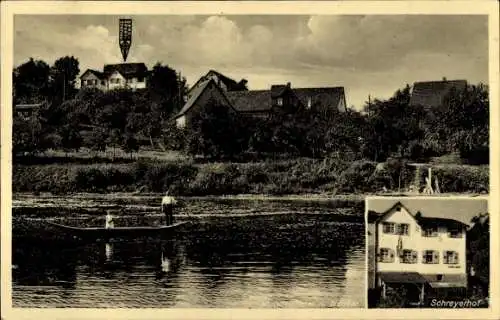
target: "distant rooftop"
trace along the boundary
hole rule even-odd
[[[141,76],[145,76],[147,74],[148,70],[147,66],[143,63],[123,63],[119,64],[109,64],[104,66],[104,71],[103,73],[107,76],[111,74],[116,71],[117,71],[125,77]]]
[[[411,95],[410,101],[410,105],[414,106],[419,105],[429,107],[437,107],[442,105],[444,98],[454,89],[459,91],[464,90],[467,86],[467,80],[448,80],[447,81],[445,77],[442,81],[437,81],[415,82],[413,88]]]

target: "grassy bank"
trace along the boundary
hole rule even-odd
[[[245,194],[285,195],[290,194],[350,194],[377,193],[384,189],[395,192],[407,188],[415,178],[414,167],[392,163],[380,164],[368,161],[358,161],[348,162],[335,159],[297,159],[277,161],[242,163],[216,163],[196,164],[189,160],[167,161],[141,159],[130,163],[68,164],[39,164],[35,165],[19,164],[13,166],[13,192],[49,192],[55,194],[63,194],[81,192],[103,193],[118,192],[163,192],[168,190],[180,196],[232,195]],[[452,166],[440,165],[433,168],[433,176],[439,179],[442,193],[476,193],[488,191],[489,185],[489,166]],[[426,172],[422,170],[421,181]]]

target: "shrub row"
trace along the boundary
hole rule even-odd
[[[336,159],[300,159],[251,163],[213,163],[197,165],[190,162],[167,162],[148,160],[140,160],[130,164],[102,164],[83,166],[53,165],[15,165],[13,175],[13,192],[50,192],[56,194],[78,192],[96,192],[100,193],[141,191],[148,192],[164,192],[168,190],[178,195],[195,196],[233,194],[268,194],[275,195],[313,193],[320,192],[341,194],[358,193],[374,193],[382,190],[395,191],[409,186],[416,175],[414,169],[401,162],[391,161],[381,164],[368,161],[358,161],[348,162]],[[433,170],[433,176],[439,179],[442,192],[483,192],[489,189],[489,175],[487,166],[476,167],[468,166],[459,167],[438,167]],[[422,170],[420,178],[422,182],[427,170]]]

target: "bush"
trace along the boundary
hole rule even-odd
[[[108,180],[102,170],[95,168],[88,169],[78,169],[75,179],[75,183],[81,191],[97,192],[101,192],[106,190],[108,186]]]
[[[346,193],[357,193],[371,191],[370,179],[374,172],[376,167],[376,163],[369,161],[360,160],[362,161],[356,161],[351,164],[348,169],[341,173],[339,177],[338,185],[338,191]]]
[[[179,193],[182,192],[194,177],[197,171],[196,167],[188,163],[172,163],[156,161],[149,161],[139,160],[136,164],[134,170],[135,180],[138,185],[143,186],[149,191],[156,192],[164,192],[168,190]]]
[[[434,181],[437,177],[439,184],[441,193],[462,193],[466,192],[479,193],[485,193],[489,191],[489,166],[476,166],[454,165],[449,166],[437,167],[432,167],[433,185],[434,188]],[[427,168],[420,171],[420,184],[425,185],[425,178],[428,174]]]

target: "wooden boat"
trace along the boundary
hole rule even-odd
[[[69,234],[81,238],[97,238],[99,239],[139,237],[148,236],[158,236],[167,234],[176,230],[181,226],[187,224],[186,220],[181,222],[177,222],[171,225],[165,225],[156,227],[150,226],[119,227],[110,228],[100,227],[77,227],[64,225],[52,222],[47,222],[52,226]]]

